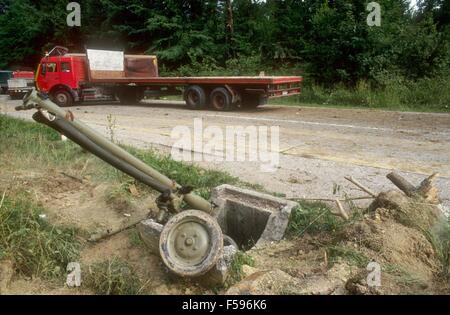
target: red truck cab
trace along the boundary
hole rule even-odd
[[[40,91],[45,92],[54,97],[58,103],[70,105],[74,101],[79,101],[79,91],[83,82],[85,82],[87,77],[85,64],[85,60],[82,56],[68,55],[62,56],[49,56],[42,58],[36,77],[36,83],[37,87]]]

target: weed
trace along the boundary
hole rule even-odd
[[[363,254],[354,249],[352,249],[338,245],[330,245],[326,247],[327,254],[329,261],[329,265],[331,266],[337,261],[339,257],[345,260],[351,264],[356,266],[360,268],[366,268],[370,260],[370,259]]]
[[[115,130],[117,125],[116,123],[116,119],[112,114],[108,114],[107,117],[107,131],[109,135],[110,139],[111,142],[115,143],[116,141],[115,134]]]
[[[5,258],[10,259],[13,263],[16,271],[27,276],[38,276],[46,278],[59,277],[65,274],[65,269],[68,263],[78,259],[80,244],[76,237],[76,230],[72,228],[53,226],[38,215],[43,214],[43,209],[29,201],[31,198],[26,194],[11,196],[5,196],[2,204],[0,208],[0,258]]]
[[[131,207],[132,197],[129,191],[129,185],[135,181],[128,177],[122,182],[114,183],[106,190],[105,194],[106,202],[111,206],[117,210],[125,210]]]
[[[310,234],[317,234],[321,232],[325,232],[334,233],[340,230],[344,224],[341,219],[332,214],[331,209],[326,204],[319,202],[300,201],[298,206],[292,210],[288,228],[289,235],[294,236],[301,236],[307,232]]]
[[[38,124],[0,115],[0,126],[2,133],[0,140],[0,161],[11,164],[15,168],[20,167],[21,163],[26,166],[33,165],[34,168],[41,167],[45,169],[49,166],[86,165],[86,160],[90,159],[89,169],[85,171],[92,175],[93,180],[102,181],[109,181],[114,187],[107,196],[109,200],[119,197],[127,196],[126,190],[133,179],[96,158],[91,159],[89,154],[84,154],[82,149],[70,141],[65,142],[59,141],[59,134],[47,127]],[[123,148],[160,172],[184,186],[190,186],[195,188],[197,193],[206,199],[210,197],[211,189],[222,184],[230,184],[262,190],[262,186],[245,183],[225,172],[201,168],[194,165],[173,160],[169,155],[160,154],[155,151],[138,149],[123,145]]]
[[[351,108],[360,107],[407,111],[428,111],[449,112],[450,92],[450,77],[445,76],[434,78],[425,78],[413,81],[398,79],[390,79],[384,82],[384,86],[379,87],[371,86],[365,81],[360,81],[355,88],[351,88],[341,85],[337,85],[332,88],[328,88],[318,85],[305,83],[300,95],[277,99],[269,102],[275,104],[319,106],[332,107],[334,106]]]
[[[135,228],[134,228],[130,230],[128,236],[129,234],[129,238],[131,245],[138,247],[140,247],[144,245],[144,244],[141,238],[137,229]]]
[[[441,263],[442,267],[441,273],[443,277],[450,279],[450,218],[445,221],[441,221],[433,228],[431,232],[425,233],[426,236],[433,246],[435,252]]]
[[[238,251],[230,264],[229,269],[229,273],[230,271],[227,281],[227,286],[231,286],[233,284],[242,280],[243,276],[243,265],[247,265],[253,267],[255,263],[254,264],[254,259],[249,255],[244,252],[240,251]]]
[[[90,288],[97,294],[104,295],[134,295],[139,294],[142,287],[140,280],[131,266],[127,263],[116,257],[115,258],[92,264],[89,268],[89,273],[86,278],[85,283]]]
[[[383,272],[384,271],[390,274],[396,278],[398,284],[406,288],[409,288],[414,285],[418,285],[420,286],[424,285],[424,281],[412,275],[399,266],[394,264],[387,264],[382,267]]]

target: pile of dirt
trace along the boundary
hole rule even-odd
[[[255,258],[255,266],[243,281],[230,288],[229,294],[244,294],[248,293],[265,294],[425,294],[448,293],[450,288],[449,281],[443,274],[443,261],[430,236],[435,227],[443,222],[444,217],[436,205],[428,204],[416,199],[407,197],[396,191],[389,191],[379,195],[359,221],[348,224],[332,238],[327,235],[311,236],[307,235],[293,240],[286,240],[277,244],[271,244],[263,248],[254,248],[249,253]],[[367,267],[370,262],[376,262],[381,268],[381,286],[368,286],[367,279],[370,272]]]

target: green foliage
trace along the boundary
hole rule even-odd
[[[6,116],[0,114],[0,130],[2,130],[2,137],[0,137],[0,162],[5,163],[10,163],[16,167],[22,163],[33,163],[35,167],[59,164],[60,165],[70,164],[72,168],[75,164],[84,166],[91,154],[81,154],[82,149],[70,141],[65,142],[59,141],[59,135],[51,129],[45,126]],[[184,186],[191,186],[204,198],[209,199],[211,189],[222,184],[234,184],[261,189],[261,187],[242,182],[237,178],[225,172],[209,169],[204,169],[194,165],[173,160],[169,155],[165,155],[149,150],[143,150],[130,147],[125,147],[129,152],[153,167],[160,172]],[[96,159],[91,163],[96,165],[91,174],[98,180],[107,180],[114,183],[107,193],[107,200],[124,209],[130,200],[129,189],[130,184],[134,183],[133,179],[102,161]]]
[[[102,295],[134,295],[139,294],[142,287],[140,280],[131,266],[126,262],[116,257],[115,258],[92,264],[94,265],[89,266],[89,273],[86,278],[85,283],[90,288],[97,294]]]
[[[292,210],[288,228],[289,235],[294,236],[301,236],[305,233],[316,234],[323,232],[334,233],[340,230],[343,226],[343,221],[334,215],[332,213],[330,208],[326,204],[319,202],[315,202],[301,201],[297,207]]]
[[[370,259],[360,252],[354,249],[338,245],[329,245],[326,249],[329,260],[329,264],[332,265],[340,259],[345,259],[349,263],[360,268],[366,268],[370,260]]]
[[[139,232],[136,228],[132,228],[134,229],[129,230],[129,238],[131,245],[138,247],[140,247],[144,246],[144,243],[140,236]]]
[[[324,87],[332,87],[337,83],[354,88],[361,81],[368,82],[369,86],[388,87],[396,80],[415,80],[423,78],[441,77],[448,73],[450,62],[450,20],[448,10],[449,0],[423,0],[416,11],[410,11],[408,1],[380,0],[382,16],[380,27],[368,27],[367,22],[366,0],[336,1],[312,0],[274,0],[260,1],[238,0],[189,1],[169,0],[144,1],[136,0],[125,1],[117,0],[81,1],[82,27],[68,27],[65,22],[67,1],[59,0],[34,1],[30,0],[0,0],[0,68],[20,66],[34,67],[44,51],[57,44],[65,45],[74,50],[82,50],[84,46],[102,48],[121,48],[130,53],[156,53],[161,61],[162,74],[199,75],[229,74],[233,75],[258,74],[260,70],[269,73],[278,73],[282,69],[283,74],[303,75]],[[231,2],[232,20],[227,7]]]
[[[437,76],[438,77],[409,80],[399,78],[383,79],[386,87],[380,87],[372,86],[366,81],[359,81],[355,87],[347,87],[341,84],[337,84],[333,87],[329,88],[320,85],[312,84],[305,84],[301,95],[284,98],[273,101],[277,104],[295,105],[306,104],[324,106],[361,107],[370,108],[376,108],[394,110],[411,110],[450,112],[450,75]]]
[[[440,222],[430,231],[425,234],[433,246],[435,250],[437,256],[440,260],[442,265],[442,276],[450,279],[450,219],[447,219]]]
[[[11,164],[17,167],[23,163],[31,163],[32,160],[36,167],[40,165],[63,165],[67,163],[75,164],[78,161],[86,159],[86,155],[80,154],[83,150],[75,144],[69,141],[65,142],[60,141],[60,135],[48,127],[35,123],[13,118],[0,114],[0,128],[2,136],[0,139],[0,160],[6,164]]]
[[[240,182],[238,178],[234,177],[227,173],[210,169],[204,169],[194,165],[173,160],[169,155],[160,154],[154,151],[140,150],[129,147],[126,147],[127,150],[134,155],[163,174],[179,183],[181,185],[195,187],[197,192],[204,198],[209,199],[211,189],[222,184],[238,184],[245,185],[245,183]]]
[[[255,264],[254,259],[249,255],[244,252],[240,251],[238,251],[235,255],[229,267],[229,275],[227,281],[227,286],[229,286],[233,284],[242,280],[244,274],[243,273],[243,266],[246,265],[253,267]]]
[[[27,276],[50,278],[55,277],[60,277],[66,274],[66,268],[68,263],[77,260],[79,253],[80,244],[76,237],[76,233],[75,229],[64,227],[57,227],[49,224],[45,219],[39,216],[44,213],[43,209],[31,202],[31,196],[24,194],[9,196],[7,194],[0,204],[0,259],[8,259],[12,261],[16,271]]]

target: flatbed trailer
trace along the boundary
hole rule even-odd
[[[142,100],[145,96],[156,97],[171,95],[182,95],[188,106],[193,109],[201,109],[210,107],[216,110],[230,111],[238,107],[255,108],[266,103],[269,98],[281,97],[300,94],[302,77],[296,76],[228,76],[196,77],[160,77],[158,73],[158,65],[156,56],[144,55],[125,55],[121,52],[97,50],[87,50],[86,54],[70,54],[65,47],[55,47],[46,57],[42,58],[36,76],[36,81],[38,89],[49,94],[53,101],[62,106],[69,106],[78,101],[99,100],[118,100],[123,104],[134,104]]]
[[[8,81],[8,93],[12,99],[19,99],[23,98],[26,93],[34,88],[34,73],[31,71],[16,71],[12,73],[12,77]]]

